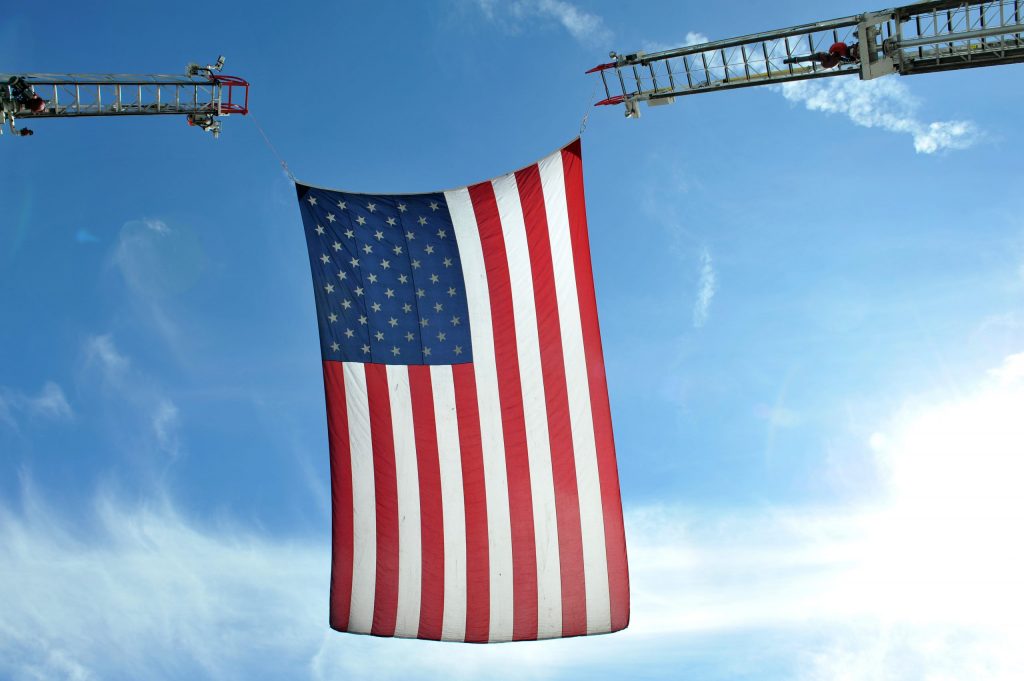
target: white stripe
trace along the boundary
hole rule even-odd
[[[357,633],[369,633],[372,625],[374,604],[376,566],[376,517],[374,475],[368,400],[364,365],[360,363],[343,363],[352,468],[353,500],[353,570],[351,604],[348,630]]]
[[[419,629],[421,591],[422,555],[421,538],[421,516],[418,467],[408,367],[388,365],[387,375],[392,421],[395,458],[397,491],[399,551],[398,556],[398,597],[395,636],[415,638]]]
[[[487,279],[478,229],[468,188],[445,192],[455,231],[466,288],[480,422],[487,511],[490,593],[489,640],[494,641],[511,641],[513,630],[513,581],[510,516],[503,433]]]
[[[509,270],[523,403],[534,518],[537,565],[538,593],[538,638],[560,637],[562,629],[560,558],[552,464],[532,273],[524,218],[518,189],[514,173],[492,180],[497,201]]]
[[[442,625],[442,640],[461,641],[465,639],[465,631],[467,604],[466,565],[466,537],[465,506],[461,456],[452,367],[448,365],[436,365],[430,367],[439,460],[444,541],[444,605]]]
[[[603,512],[593,421],[571,241],[561,151],[543,160],[539,165],[548,223],[569,403],[571,428],[579,496],[587,611],[587,633],[609,632],[611,627]]]

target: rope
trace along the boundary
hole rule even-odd
[[[280,163],[282,168],[291,181],[297,183],[297,181],[294,175],[289,168],[287,163],[279,153],[269,139],[262,127],[258,122],[254,115],[250,112],[248,116],[253,122],[268,147]]]
[[[597,88],[597,84],[595,83],[588,98],[580,124],[579,132],[579,136],[582,137],[588,124],[590,113],[593,107],[593,103]]]

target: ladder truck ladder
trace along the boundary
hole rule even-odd
[[[0,135],[6,122],[13,135],[24,136],[33,134],[29,128],[18,128],[15,121],[27,121],[36,119],[111,116],[181,115],[186,117],[187,123],[219,137],[222,116],[248,113],[248,82],[240,78],[219,73],[225,61],[221,56],[215,64],[203,67],[193,63],[188,65],[185,75],[57,74],[0,74]]]
[[[595,105],[624,105],[626,117],[640,117],[639,103],[645,101],[652,106],[672,103],[676,97],[740,88],[819,78],[856,75],[865,80],[892,74],[907,75],[1024,62],[1024,0],[933,0],[885,10],[645,54],[641,52],[609,55],[613,59],[586,72],[600,74],[606,97]]]

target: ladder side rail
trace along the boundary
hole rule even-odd
[[[651,105],[670,103],[675,97],[728,89],[844,75],[858,72],[857,64],[847,63],[826,71],[813,62],[794,66],[790,59],[793,55],[792,44],[803,44],[812,52],[825,50],[840,38],[855,40],[858,22],[856,16],[748,36],[743,39],[717,41],[649,54],[638,53],[616,57],[616,61],[594,68],[591,72],[600,71],[606,88],[606,97],[600,104],[625,104],[629,116],[637,115],[636,103],[646,101]],[[685,82],[674,77],[675,71],[688,74]],[[616,77],[611,79],[605,77],[604,70],[614,70]],[[620,92],[614,93],[611,86],[617,80]]]
[[[227,115],[233,113],[248,113],[248,82],[231,76],[214,78],[179,76],[129,76],[89,74],[72,75],[30,74],[23,77],[32,90],[47,100],[47,106],[41,111],[18,111],[14,117],[22,119],[141,115]],[[239,102],[230,99],[226,107],[222,101],[225,90],[233,96],[236,90],[242,90],[238,94]],[[164,89],[173,89],[174,99],[173,104],[164,97]]]
[[[963,0],[958,3],[949,2],[919,3],[927,6],[923,12],[916,4],[901,8],[896,12],[901,24],[913,21],[916,31],[909,37],[901,37],[892,47],[900,75],[909,75],[1024,62],[1024,42],[1020,39],[1024,29],[1024,18],[1021,14],[1021,0]],[[939,11],[946,13],[944,23],[937,21]]]

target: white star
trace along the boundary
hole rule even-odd
[[[416,292],[416,297],[421,298],[425,296],[425,291],[422,289],[417,289]]]
[[[364,217],[362,216],[358,216],[356,220],[359,225],[365,225],[366,221]]]
[[[396,224],[396,219],[393,217],[388,217],[386,221],[389,226],[395,226]]]
[[[336,217],[333,213],[329,213],[327,216],[327,220],[332,223],[336,221]]]
[[[344,233],[344,235],[348,238],[354,238],[354,231],[350,229],[347,229]]]
[[[462,350],[461,346],[457,345],[456,345],[454,349],[454,354],[457,355],[461,355],[462,351]]]
[[[336,352],[340,351],[340,346],[337,342],[333,342],[331,346],[332,350]]]
[[[424,249],[425,251],[428,255],[433,254],[434,250],[433,246],[428,244]]]
[[[398,356],[400,352],[399,348],[397,346],[393,346],[392,351],[395,356]]]
[[[397,255],[401,255],[402,251],[402,246],[398,245],[397,245],[393,248],[393,252]]]
[[[458,326],[460,323],[460,317],[454,315],[451,319],[451,324],[454,326]]]
[[[329,313],[328,318],[331,323],[335,323],[337,320],[337,315],[334,313]]]
[[[442,239],[446,238],[446,230],[442,229],[438,230],[437,234],[440,239]]]
[[[406,231],[406,236],[407,240],[413,240],[415,239],[415,235],[413,232],[409,231],[407,233]]]
[[[443,264],[446,268],[451,267],[452,263],[451,259],[447,257],[446,256],[443,260]]]
[[[415,259],[411,260],[411,265],[413,269],[417,269],[420,268],[421,264],[419,260]]]
[[[350,263],[353,268],[359,266],[359,260],[354,257],[350,259]]]
[[[367,208],[371,213],[375,212],[376,208],[376,204],[374,203],[368,203]]]
[[[345,280],[347,277],[347,273],[343,270],[342,270],[337,273],[338,278],[341,280]]]
[[[415,335],[410,332],[407,332],[405,336],[406,340],[410,342],[414,339]]]
[[[426,225],[427,221],[425,217],[421,216],[418,218],[418,222],[420,226]]]
[[[434,306],[435,312],[439,313],[444,310],[443,309],[443,305],[439,302],[436,302]]]
[[[390,263],[388,260],[384,259],[380,261],[380,265],[382,269],[389,269],[390,267]]]
[[[439,276],[436,274],[432,274],[431,273],[430,278],[431,283],[435,283],[435,284],[439,282]]]
[[[412,307],[409,303],[405,303],[402,308],[405,313],[409,313],[412,311]]]
[[[423,350],[423,355],[426,356],[430,356],[431,354],[431,349],[428,347],[424,347]]]
[[[376,274],[372,273],[368,275],[368,281],[371,283],[376,283],[378,278]]]
[[[325,254],[323,254],[320,259],[321,259],[322,263],[326,264],[331,261],[330,260],[329,256]]]
[[[439,332],[437,335],[439,342],[442,342],[446,340],[446,334],[443,332]]]
[[[346,329],[345,334],[346,337],[350,339],[354,337],[354,331],[351,329]]]
[[[347,206],[346,202],[342,200],[338,201],[337,205],[340,210],[345,210]]]
[[[456,291],[453,287],[449,287],[449,288],[447,292],[450,297],[454,297],[456,295]]]
[[[343,309],[350,309],[350,308],[352,304],[350,300],[346,299],[342,301],[342,305]]]
[[[375,337],[377,341],[382,341],[384,340],[384,336],[383,332],[379,331],[375,333]]]
[[[366,325],[368,320],[366,316],[361,314],[358,318],[358,322],[362,325]]]
[[[362,347],[362,351],[367,354],[370,353],[370,346],[366,344],[365,343]]]
[[[372,253],[372,246],[368,244],[365,244],[363,248],[364,253],[368,254]]]
[[[401,274],[398,279],[400,284],[404,284],[408,282],[408,278],[406,274]]]
[[[390,318],[388,322],[390,326],[394,327],[398,325],[398,320],[392,317],[393,318]]]
[[[340,251],[342,247],[341,243],[336,241],[332,245],[333,249],[336,251]]]
[[[438,206],[439,207],[437,203],[433,201],[431,201],[429,205],[432,211],[434,211],[438,210]]]
[[[425,327],[429,325],[429,319],[427,318],[423,318],[419,320],[420,326]]]
[[[317,201],[316,197],[315,197],[311,195],[307,197],[307,200],[311,206],[316,205]]]
[[[398,203],[398,208],[400,212],[406,212],[407,208],[405,204],[400,203],[399,205]]]
[[[333,293],[334,289],[334,285],[329,283],[325,285],[325,291],[329,294]]]
[[[356,287],[354,290],[357,296],[362,296],[364,293],[364,289],[361,287]]]
[[[318,235],[322,235],[325,233],[325,229],[320,225],[318,224],[315,230]]]
[[[374,312],[380,312],[381,310],[381,304],[377,302],[371,303],[371,307]]]
[[[385,292],[386,297],[390,299],[391,298],[395,296],[393,289],[389,288],[387,288]]]
[[[376,237],[378,241],[383,239],[384,237],[384,233],[380,231],[376,231],[375,233],[375,237]]]

